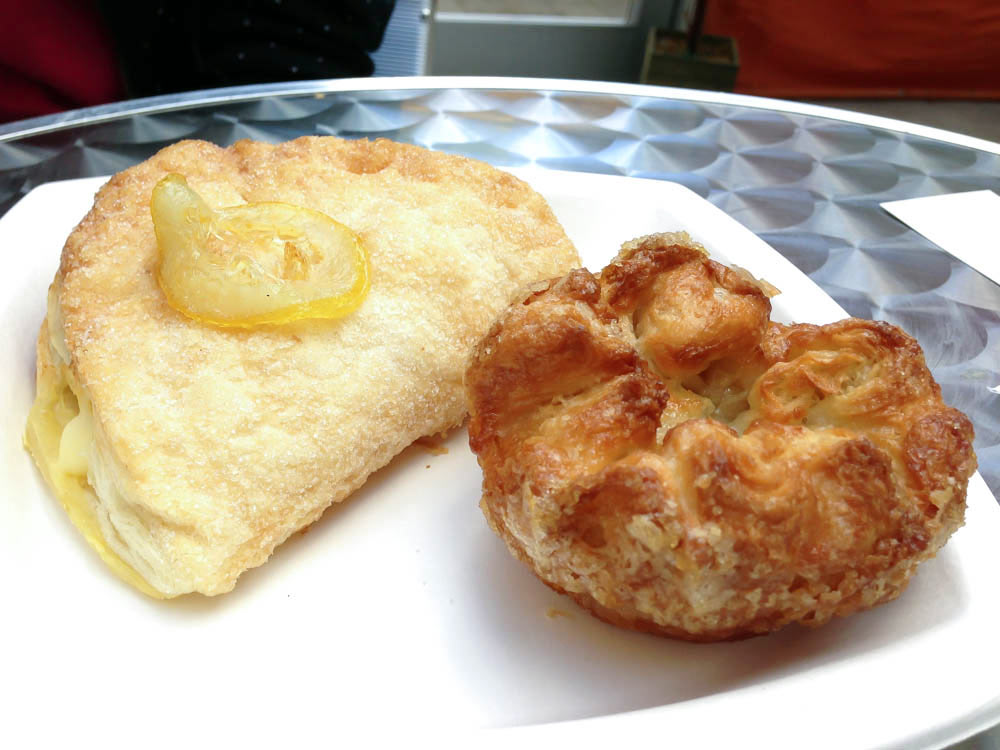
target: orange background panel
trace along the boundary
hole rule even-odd
[[[1000,98],[1000,0],[887,0],[881,3],[868,0],[713,0],[707,5],[705,32],[736,38],[741,65],[735,90],[745,93],[782,97],[921,97]]]

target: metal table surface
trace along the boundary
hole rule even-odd
[[[245,138],[276,142],[307,134],[333,134],[345,137],[384,137],[485,160],[499,166],[527,165],[679,181],[723,209],[787,257],[854,316],[888,320],[918,338],[946,401],[968,414],[975,425],[980,470],[995,495],[1000,489],[1000,320],[1000,287],[950,256],[879,208],[882,201],[980,189],[1000,190],[1000,145],[912,124],[822,107],[720,93],[634,85],[536,79],[421,78],[321,81],[236,88],[131,101],[0,126],[0,215],[34,187],[46,181],[111,174],[138,162],[178,139],[201,138],[223,145]],[[1000,746],[1000,733],[993,730],[968,747]]]

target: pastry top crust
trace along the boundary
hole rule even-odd
[[[471,443],[484,471],[483,511],[511,549],[553,587],[569,593],[604,619],[630,627],[702,641],[766,632],[792,621],[816,624],[899,595],[918,561],[931,557],[963,520],[966,484],[975,467],[972,426],[965,416],[944,404],[916,341],[889,324],[849,318],[826,326],[770,323],[769,288],[744,272],[716,264],[684,234],[662,234],[630,242],[598,278],[579,269],[507,309],[474,352],[466,377]]]
[[[199,141],[180,142],[112,178],[98,194],[92,210],[68,239],[54,284],[49,320],[56,349],[66,352],[75,381],[86,390],[94,411],[99,456],[118,497],[100,499],[118,537],[111,545],[164,594],[231,590],[240,571],[263,562],[279,542],[314,519],[332,502],[341,500],[415,438],[449,429],[463,419],[462,375],[468,350],[521,285],[564,272],[579,262],[575,251],[544,199],[521,181],[484,163],[394,142],[308,137],[277,145],[242,140],[227,149]],[[217,328],[194,322],[169,307],[154,277],[157,249],[148,205],[154,184],[171,171],[179,173],[214,208],[261,201],[286,202],[318,210],[347,225],[360,236],[371,262],[371,291],[359,309],[345,318],[247,330]]]

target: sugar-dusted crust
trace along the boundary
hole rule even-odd
[[[466,376],[471,442],[484,472],[482,508],[491,526],[543,581],[615,625],[686,639],[708,641],[767,633],[793,621],[814,625],[890,600],[902,592],[919,562],[932,557],[963,521],[967,483],[975,468],[970,420],[944,403],[916,342],[891,324],[850,319],[824,326],[772,324],[766,286],[743,272],[714,263],[684,234],[664,234],[629,242],[599,277],[578,269],[506,309],[474,351]]]
[[[225,149],[203,142],[183,141],[115,177],[99,192],[93,209],[66,242],[49,313],[55,349],[67,352],[73,377],[93,407],[97,449],[90,466],[112,548],[160,592],[170,596],[195,591],[213,595],[231,590],[241,572],[264,562],[276,546],[354,490],[414,439],[450,428],[465,417],[461,378],[469,349],[521,285],[567,271],[580,261],[545,200],[521,181],[486,164],[392,142],[309,137],[278,145],[243,141]],[[215,208],[259,201],[280,201],[317,209],[359,233],[371,262],[371,291],[361,307],[347,318],[249,330],[218,329],[191,321],[168,306],[153,274],[157,251],[148,205],[152,187],[169,172],[178,172]]]

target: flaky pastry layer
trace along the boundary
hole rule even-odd
[[[616,625],[685,639],[708,641],[767,633],[794,621],[813,626],[889,600],[901,594],[919,562],[931,558],[963,521],[967,481],[975,469],[972,426],[965,416],[944,404],[916,341],[889,324],[849,318],[826,326],[782,325],[769,321],[771,288],[742,271],[718,264],[684,234],[660,234],[629,242],[598,278],[583,269],[552,281],[507,309],[475,349],[466,376],[471,442],[484,473],[482,508],[491,526],[545,583]]]
[[[243,141],[225,149],[197,140],[178,143],[116,176],[99,192],[92,210],[68,239],[52,289],[47,323],[52,343],[40,348],[39,373],[60,374],[92,412],[92,441],[77,468],[93,523],[82,529],[91,541],[165,597],[194,592],[213,595],[231,590],[241,572],[264,562],[280,542],[319,517],[330,504],[342,500],[413,440],[457,426],[465,415],[461,378],[469,349],[520,286],[568,270],[580,261],[545,200],[522,181],[480,162],[392,142],[309,137],[278,145]],[[264,200],[290,203],[323,212],[359,234],[371,264],[371,290],[358,310],[337,321],[312,321],[248,330],[221,329],[192,321],[170,307],[155,279],[157,248],[148,204],[154,184],[169,173],[180,173],[213,209]],[[32,450],[39,464],[52,463],[52,451]],[[39,396],[52,390],[40,381]]]

